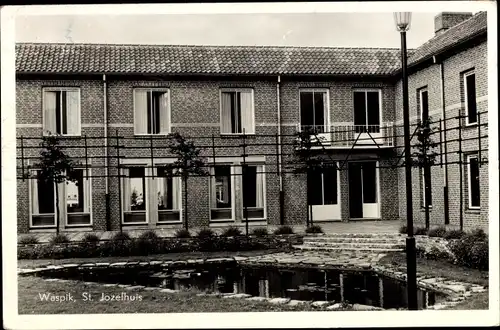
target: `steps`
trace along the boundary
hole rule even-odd
[[[405,236],[398,234],[390,234],[388,233],[374,234],[361,233],[357,234],[354,233],[350,234],[331,234],[309,235],[304,236],[303,244],[294,246],[294,248],[302,250],[321,251],[350,251],[371,252],[375,252],[379,253],[384,252],[390,252],[403,251],[405,247]]]

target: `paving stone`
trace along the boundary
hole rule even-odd
[[[152,291],[161,290],[161,288],[159,287],[145,287],[144,290],[147,291]]]
[[[108,284],[103,284],[104,287],[115,287],[119,285],[120,284],[114,283],[106,283]]]
[[[99,283],[93,282],[83,282],[84,285],[90,285],[88,286],[92,285],[96,285]]]
[[[148,266],[151,264],[149,262],[143,261],[144,262],[140,262],[139,265],[140,266]]]
[[[289,306],[294,306],[306,304],[308,303],[307,301],[299,300],[290,300],[288,303]]]
[[[93,267],[97,265],[94,263],[84,263],[86,264],[81,264],[80,267]]]
[[[291,299],[289,298],[272,298],[268,300],[269,303],[276,304],[284,304],[288,303]]]
[[[124,284],[118,284],[118,287],[125,288],[129,287],[132,285]]]
[[[44,279],[44,281],[51,282],[56,282],[60,280],[56,278],[47,278],[49,279]]]
[[[101,267],[105,267],[110,266],[110,263],[104,262],[100,262],[96,263],[96,266]]]
[[[150,261],[149,263],[151,266],[158,265],[162,264],[164,262],[160,261],[154,260],[156,261]]]
[[[128,266],[135,266],[139,265],[140,262],[138,261],[130,261],[125,264]]]
[[[126,262],[116,262],[118,263],[114,263],[110,264],[110,267],[123,267],[128,263]]]
[[[160,292],[167,293],[178,293],[179,291],[180,290],[175,290],[169,289],[165,288],[167,289],[161,289]]]
[[[359,304],[353,304],[352,307],[353,310],[358,311],[364,311],[379,310],[383,310],[383,308],[374,306]]]

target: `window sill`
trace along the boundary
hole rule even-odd
[[[222,138],[243,138],[241,137],[250,138],[255,138],[256,134],[254,133],[245,133],[247,134],[239,133],[221,133],[220,136]]]
[[[466,214],[479,214],[481,213],[481,209],[480,208],[476,208],[470,209],[472,208],[467,208],[465,211]]]
[[[93,224],[91,223],[87,223],[89,224],[67,224],[66,223],[65,228],[73,228],[88,227],[92,227]]]
[[[477,128],[478,124],[477,122],[473,123],[465,123],[465,128]]]
[[[156,224],[157,226],[168,225],[181,225],[184,223],[180,220],[175,220],[177,221],[162,221],[160,222],[159,220]]]
[[[122,221],[122,226],[146,226],[150,223],[146,222],[131,222],[123,223]]]
[[[141,138],[141,137],[143,138],[160,137],[165,137],[169,135],[171,133],[167,133],[149,134],[138,134],[134,133],[134,137]]]

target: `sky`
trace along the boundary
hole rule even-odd
[[[123,44],[217,45],[329,46],[334,47],[400,47],[400,35],[395,29],[392,13],[290,13],[282,14],[270,13],[268,14],[194,14],[128,15],[65,15],[47,16],[33,15],[17,16],[15,28],[16,42],[102,43]],[[413,14],[411,28],[408,33],[407,42],[409,48],[415,48],[423,44],[434,35],[434,18],[439,12],[419,12]]]

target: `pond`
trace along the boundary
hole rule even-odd
[[[322,301],[354,303],[379,307],[386,309],[407,309],[407,303],[406,286],[404,282],[377,273],[371,270],[355,271],[309,268],[256,267],[252,265],[243,265],[232,263],[189,265],[179,269],[144,269],[140,267],[115,268],[107,267],[57,269],[45,272],[40,276],[55,278],[73,279],[88,282],[113,283],[133,285],[153,286],[177,290],[181,290],[194,288],[201,291],[212,293],[242,293],[269,298],[288,298],[296,300],[313,301]],[[418,288],[418,309],[424,309],[446,298],[445,294]]]

